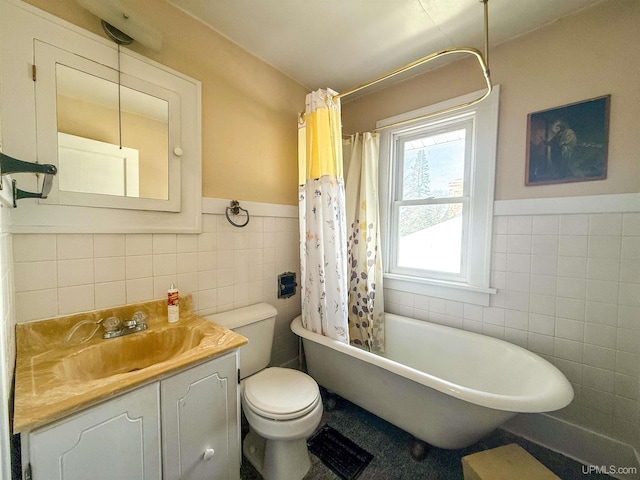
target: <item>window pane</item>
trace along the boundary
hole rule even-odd
[[[398,267],[427,270],[459,274],[461,270],[462,221],[462,213],[463,207],[461,203],[450,204],[406,206],[399,206],[398,221],[399,238],[398,247]]]
[[[403,156],[402,200],[422,199],[432,197],[438,198],[463,196],[462,188],[464,175],[465,145],[465,128],[432,135],[426,135],[416,139],[405,142]]]

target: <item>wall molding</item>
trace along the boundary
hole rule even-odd
[[[499,200],[494,202],[494,216],[523,215],[572,214],[607,213],[621,213],[640,212],[640,193],[632,193],[628,194],[611,194],[565,197],[538,198],[532,199]],[[246,201],[241,201],[242,207],[250,211],[251,215],[260,216],[298,218],[298,206]],[[224,214],[226,208],[232,200],[212,197],[202,197],[202,214]]]
[[[634,467],[640,472],[640,456],[632,446],[547,414],[520,414],[505,423],[501,428],[580,462],[588,466],[623,467]],[[627,480],[637,478],[636,474],[631,475],[611,475],[615,478]]]
[[[279,217],[294,218],[298,218],[298,206],[267,203],[246,201],[240,201],[240,206],[248,210],[251,216]],[[224,214],[231,201],[230,199],[225,199],[209,197],[202,197],[202,214]]]
[[[521,215],[571,214],[606,213],[619,213],[640,212],[640,194],[636,193],[629,194],[614,194],[547,198],[502,200],[494,202],[494,216]]]

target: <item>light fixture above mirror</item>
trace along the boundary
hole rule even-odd
[[[118,0],[77,0],[77,3],[99,18],[103,21],[103,27],[109,38],[119,44],[129,44],[133,40],[155,51],[159,51],[162,46],[162,35],[157,29],[148,24],[138,16],[128,12]]]

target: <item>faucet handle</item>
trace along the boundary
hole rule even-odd
[[[132,319],[135,323],[135,325],[139,326],[146,325],[146,318],[147,318],[145,313],[141,311],[138,311],[133,314]]]
[[[125,328],[137,328],[141,330],[146,328],[146,316],[143,311],[138,311],[133,314],[131,319],[124,322]]]
[[[111,333],[119,331],[122,327],[121,325],[121,321],[116,317],[110,317],[105,320],[104,320],[103,324],[105,331],[105,333]]]
[[[145,323],[146,319],[146,315],[145,313],[141,311],[137,311],[132,315],[132,319],[133,319],[140,323]]]

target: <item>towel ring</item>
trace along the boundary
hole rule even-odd
[[[242,208],[237,200],[233,200],[230,202],[230,206],[226,207],[225,215],[229,223],[234,226],[240,228],[244,227],[249,223],[250,217],[248,210]],[[230,213],[235,216],[239,215],[240,211],[244,212],[246,216],[246,221],[243,223],[236,223],[229,217]]]

